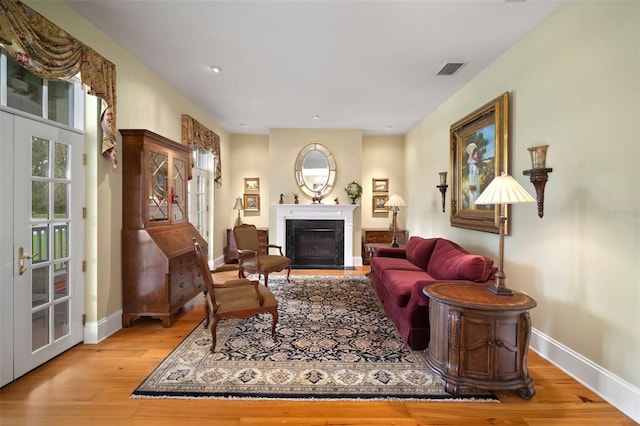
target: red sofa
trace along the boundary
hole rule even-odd
[[[493,285],[496,269],[493,261],[483,256],[470,254],[460,246],[449,240],[441,238],[424,238],[413,236],[408,241],[405,248],[379,248],[371,260],[372,273],[371,284],[389,317],[397,328],[405,343],[414,350],[421,350],[428,347],[430,333],[428,310],[429,301],[423,290],[425,286],[441,282],[477,283],[481,285]]]

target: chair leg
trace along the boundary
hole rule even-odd
[[[215,353],[215,348],[217,340],[216,332],[217,332],[218,317],[214,313],[212,320],[211,326],[211,330],[212,344],[210,349],[210,353]]]
[[[203,291],[204,299],[204,307],[205,315],[204,328],[207,328],[209,324],[210,319],[209,304],[208,297],[208,293],[205,289],[205,291]]]
[[[278,320],[278,313],[277,306],[276,308],[270,311],[272,316],[272,327],[271,332],[274,343],[277,342],[276,331],[276,327]]]
[[[267,272],[265,272],[264,275],[264,279],[265,287],[268,287],[268,277],[269,273]]]
[[[287,280],[287,282],[290,282],[291,265],[291,264],[290,262],[288,265]]]

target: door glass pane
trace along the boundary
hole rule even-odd
[[[69,266],[67,262],[63,262],[54,265],[54,300],[57,300],[68,295],[69,293]]]
[[[54,225],[54,259],[65,258],[69,256],[68,245],[69,237],[68,233],[69,225],[67,224],[63,224],[59,225]]]
[[[30,261],[34,264],[49,260],[48,249],[48,232],[49,226],[45,224],[46,225],[36,225],[32,226],[32,243],[31,254],[34,258]]]
[[[44,266],[42,267],[32,269],[32,308],[35,307],[40,306],[49,302],[49,266]]]
[[[160,221],[168,219],[168,156],[159,153],[151,152],[149,158],[149,169],[150,173],[149,190],[149,221]]]
[[[45,139],[42,139],[34,137],[32,141],[32,176],[37,177],[49,177],[49,141]]]
[[[69,146],[65,144],[55,143],[55,151],[54,156],[55,160],[54,169],[54,177],[61,179],[69,179],[69,166],[68,162],[69,154]]]
[[[48,119],[71,126],[73,126],[73,116],[74,106],[73,85],[65,81],[57,80],[48,80]]]
[[[48,182],[38,181],[32,181],[32,219],[49,219],[49,186]]]
[[[6,55],[7,61],[7,106],[32,114],[42,117],[42,87],[43,83],[41,79],[30,73],[13,59],[10,55]]]
[[[48,308],[32,313],[32,351],[34,351],[45,346],[49,343],[49,308]]]
[[[186,181],[186,162],[179,159],[174,159],[173,191],[172,208],[173,220],[177,221],[185,219],[186,207],[186,195],[185,191],[186,187],[185,183]]]
[[[69,184],[65,183],[54,183],[54,218],[59,219],[65,219],[69,217],[68,210],[68,198]]]
[[[65,301],[54,305],[54,339],[58,339],[68,334],[69,334],[69,301]]]

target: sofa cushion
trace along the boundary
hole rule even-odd
[[[405,249],[407,259],[420,268],[425,271],[427,270],[427,266],[437,241],[441,238],[433,238],[427,239],[416,236],[412,236],[407,243]]]
[[[372,269],[376,272],[381,272],[388,269],[405,270],[412,270],[426,272],[417,266],[410,262],[406,259],[402,258],[387,257],[383,257],[375,256],[370,261]]]
[[[381,247],[376,250],[374,257],[392,257],[406,259],[406,253],[404,248],[396,247]]]
[[[400,307],[406,307],[411,296],[412,290],[416,282],[423,281],[434,280],[431,276],[424,271],[420,270],[397,270],[389,269],[381,273],[382,281],[387,292],[391,299],[391,302]]]
[[[490,278],[493,268],[493,261],[483,256],[470,254],[461,247],[451,241],[444,239],[440,239],[436,244],[432,254],[426,271],[435,278],[442,280],[467,280],[477,282],[485,282]]]

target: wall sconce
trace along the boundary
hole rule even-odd
[[[544,212],[544,194],[546,182],[548,181],[548,174],[554,169],[545,167],[546,159],[546,152],[549,145],[542,145],[533,147],[527,148],[531,155],[532,169],[523,171],[524,176],[530,176],[530,180],[534,185],[536,192],[538,211],[538,216],[542,219]]]
[[[445,210],[445,196],[448,186],[446,183],[447,174],[446,170],[445,172],[439,172],[440,182],[440,184],[436,186],[440,190],[442,198],[442,211],[444,214]]]

